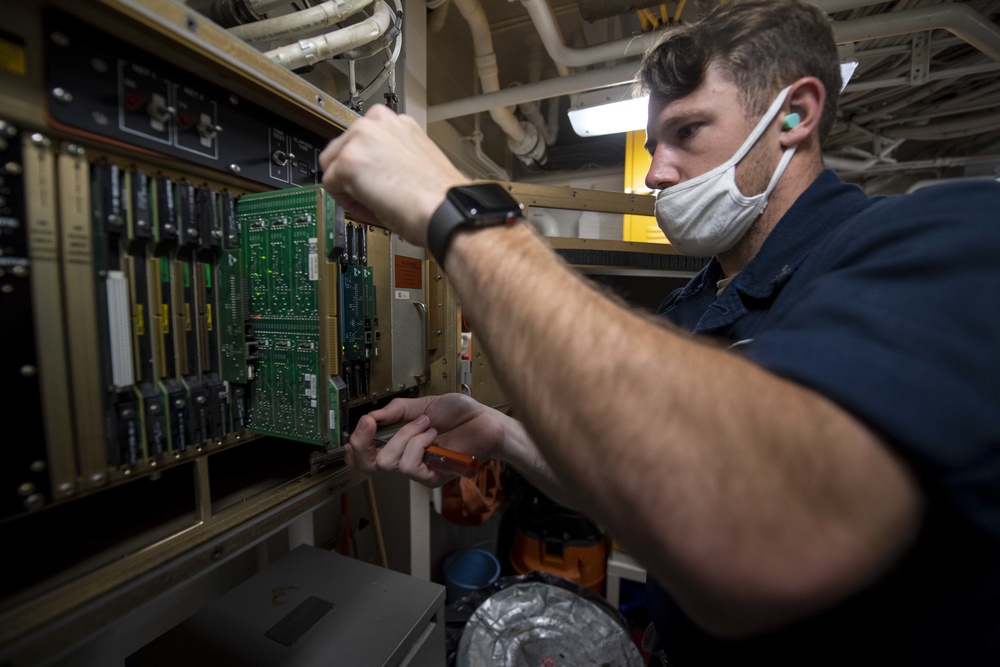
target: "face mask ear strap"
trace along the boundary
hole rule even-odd
[[[656,197],[665,196],[694,188],[728,170],[738,164],[752,148],[767,129],[778,113],[791,87],[788,86],[779,93],[745,141],[730,159],[707,172],[693,178],[660,191]]]
[[[738,162],[746,155],[764,133],[777,114],[787,95],[791,86],[789,86],[781,91],[761,118],[744,143],[729,162],[734,164]]]

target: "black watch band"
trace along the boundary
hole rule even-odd
[[[457,228],[468,222],[466,215],[447,197],[433,214],[427,228],[427,248],[438,264],[443,268],[446,251]]]
[[[427,248],[439,265],[443,267],[447,250],[456,231],[460,228],[473,229],[498,225],[509,225],[522,218],[523,207],[502,185],[492,182],[453,187],[449,190],[445,199],[431,217],[427,229]]]

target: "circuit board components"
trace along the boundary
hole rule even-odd
[[[319,185],[289,190],[244,195],[237,203],[237,219],[242,231],[242,266],[245,273],[248,302],[246,342],[256,348],[255,375],[251,382],[249,425],[251,432],[287,437],[317,444],[339,445],[344,400],[339,374],[340,344],[337,309],[340,275],[337,226],[344,228],[342,215],[338,218],[333,200]]]

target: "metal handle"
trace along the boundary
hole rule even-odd
[[[430,374],[429,347],[429,320],[427,307],[422,301],[413,301],[414,306],[416,307],[422,319],[423,345],[422,347],[424,356],[423,373],[415,377],[418,383],[428,380]]]

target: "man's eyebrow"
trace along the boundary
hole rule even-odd
[[[672,128],[690,121],[694,117],[703,116],[705,111],[698,109],[692,109],[690,110],[683,110],[671,116],[668,116],[663,122],[656,126],[658,130],[656,134],[658,137],[668,132]],[[652,154],[654,148],[657,142],[647,138],[644,147],[648,153]]]

